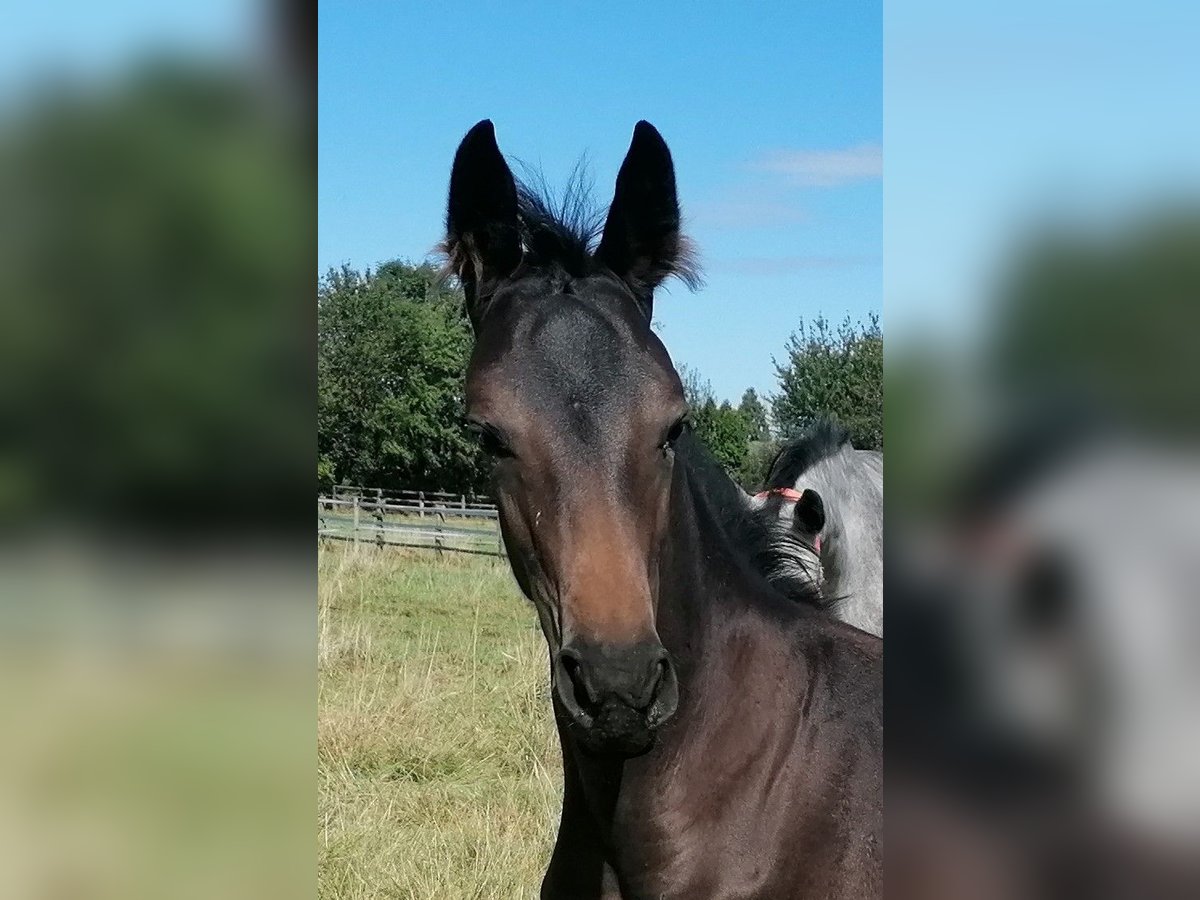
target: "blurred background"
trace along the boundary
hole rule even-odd
[[[293,897],[312,890],[315,616],[309,494],[313,456],[315,311],[310,292],[314,254],[313,27],[310,13],[281,3],[228,2],[170,5],[122,0],[107,5],[55,2],[9,9],[0,36],[0,521],[0,761],[0,897]]]
[[[1196,570],[1200,540],[1197,331],[1200,314],[1200,119],[1190,114],[1200,83],[1194,44],[1200,22],[1194,3],[990,3],[957,5],[920,1],[888,4],[885,14],[885,275],[887,494],[887,805],[889,894],[902,897],[1153,897],[1198,896],[1200,620]]]

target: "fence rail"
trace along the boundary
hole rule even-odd
[[[432,503],[463,508],[488,508],[495,509],[495,504],[487,497],[481,495],[432,491],[394,490],[386,493],[380,488],[365,488],[360,486],[339,484],[332,487],[331,497],[335,500],[348,500],[358,497],[363,500],[381,503]]]
[[[386,546],[433,550],[439,554],[447,552],[499,556],[505,556],[496,507],[482,498],[427,492],[396,491],[394,496],[384,497],[382,492],[372,491],[348,495],[344,493],[318,497],[318,535],[319,539],[372,543],[381,548]]]

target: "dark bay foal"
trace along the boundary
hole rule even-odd
[[[476,339],[467,377],[468,418],[494,458],[494,487],[514,577],[536,608],[550,651],[552,695],[563,750],[564,794],[559,836],[542,887],[543,898],[866,898],[881,894],[881,642],[777,594],[747,562],[737,516],[706,491],[713,465],[687,431],[681,381],[650,324],[653,290],[669,275],[691,278],[669,151],[653,126],[638,123],[602,231],[574,209],[556,211],[515,182],[486,120],[469,131],[457,151],[450,186],[446,248],[451,268],[463,284]]]

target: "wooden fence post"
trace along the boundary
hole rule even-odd
[[[438,511],[436,515],[437,522],[435,526],[435,548],[439,559],[443,558],[442,528],[444,524],[445,520],[444,512]]]
[[[358,532],[360,517],[360,505],[359,496],[355,495],[353,499],[353,543],[357,546],[359,538]]]
[[[418,497],[419,517],[423,519],[425,516],[425,508],[424,495],[423,491],[418,491]]]

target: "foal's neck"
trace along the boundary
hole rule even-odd
[[[685,447],[676,463],[679,468],[673,480],[669,522],[660,557],[657,622],[658,634],[680,670],[681,679],[686,680],[691,671],[704,662],[703,645],[714,630],[735,619],[750,597],[767,588],[761,577],[750,570],[745,553],[736,546],[737,535],[731,533],[744,510],[739,490],[700,446]]]

